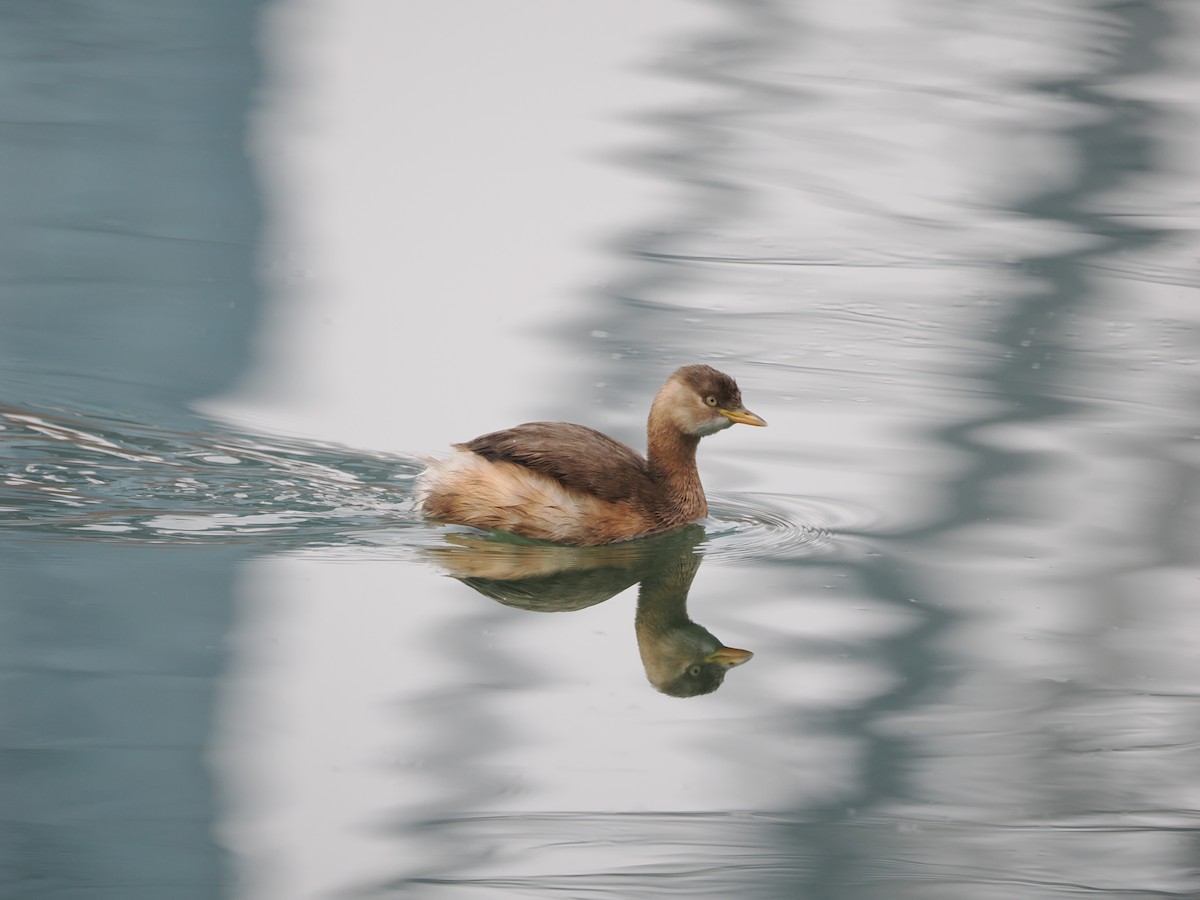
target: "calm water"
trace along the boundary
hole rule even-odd
[[[570,4],[227,2],[154,6],[118,0],[98,10],[41,3],[6,9],[0,29],[0,161],[6,174],[0,248],[0,896],[19,898],[590,897],[935,898],[1200,897],[1200,319],[1197,220],[1200,7],[1183,1],[956,4],[947,2]],[[541,547],[431,526],[412,514],[411,485],[423,454],[517,420],[570,417],[638,443],[648,400],[673,366],[703,359],[732,373],[770,429],[734,429],[704,442],[700,464],[714,509],[702,530],[593,552]],[[693,663],[720,643],[755,653],[725,674]]]

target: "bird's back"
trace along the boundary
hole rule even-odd
[[[677,524],[663,520],[664,500],[661,487],[650,476],[646,460],[630,447],[591,428],[575,424],[537,422],[497,431],[454,446],[460,451],[430,467],[417,483],[417,500],[426,513],[443,521],[508,531],[537,539],[581,545],[598,545],[640,536]]]
[[[519,465],[557,481],[567,487],[610,501],[626,501],[645,493],[653,485],[645,458],[631,447],[587,426],[560,422],[534,422],[487,434],[454,446],[477,454],[491,461],[505,461]]]

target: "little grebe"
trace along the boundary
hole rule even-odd
[[[433,519],[485,529],[503,530],[534,539],[584,546],[607,544],[677,528],[707,516],[707,504],[694,459],[699,439],[739,423],[765,427],[765,421],[743,407],[740,392],[733,378],[706,365],[688,365],[675,371],[657,394],[650,411],[647,429],[647,457],[594,429],[577,424],[538,422],[490,433],[458,445],[452,457],[431,463],[417,480],[417,506]]]

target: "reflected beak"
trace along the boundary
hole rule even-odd
[[[727,647],[722,647],[705,658],[705,662],[710,663],[717,663],[727,667],[736,666],[746,662],[755,655],[750,651]]]
[[[737,423],[758,426],[766,426],[767,422],[757,415],[744,408],[730,409],[721,408],[718,411],[733,423]]]

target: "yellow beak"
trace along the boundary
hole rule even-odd
[[[718,663],[724,666],[729,667],[739,665],[748,661],[754,654],[750,651],[734,648],[726,647],[722,647],[705,658],[705,662],[712,663]]]
[[[730,409],[721,408],[718,411],[733,423],[737,423],[758,426],[766,426],[767,422],[757,415],[744,408]]]

